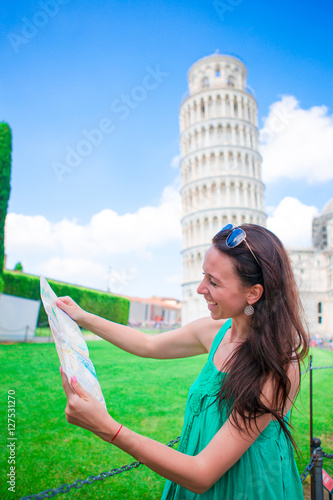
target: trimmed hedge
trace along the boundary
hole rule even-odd
[[[62,296],[69,295],[85,310],[112,321],[122,324],[127,324],[128,320],[130,301],[126,298],[112,295],[106,292],[86,288],[47,279],[57,296]],[[3,276],[5,282],[4,293],[10,295],[36,300],[40,300],[40,280],[38,276],[25,274],[8,270],[4,270]],[[38,325],[44,325],[47,321],[47,316],[42,305],[41,306],[38,321]]]
[[[3,285],[4,287],[2,272],[3,274],[4,260],[4,237],[5,221],[7,213],[8,202],[10,194],[11,161],[12,142],[11,131],[7,123],[1,122],[0,125],[0,294],[3,290]]]

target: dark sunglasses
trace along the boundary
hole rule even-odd
[[[237,246],[242,242],[244,241],[254,258],[260,267],[262,267],[261,266],[259,262],[247,241],[246,240],[246,232],[242,229],[238,227],[233,228],[233,224],[228,224],[220,230],[218,234],[224,231],[231,230],[232,230],[228,236],[226,240],[226,244],[229,248],[233,248]]]

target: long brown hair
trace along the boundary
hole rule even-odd
[[[229,374],[223,380],[219,395],[219,402],[226,401],[229,414],[233,413],[233,425],[241,430],[241,422],[245,423],[248,433],[255,419],[261,415],[269,413],[277,419],[282,429],[294,445],[295,444],[284,418],[284,413],[291,387],[287,371],[291,362],[297,360],[299,368],[308,351],[309,337],[302,306],[288,255],[280,240],[270,231],[263,227],[252,224],[239,225],[246,233],[246,239],[260,264],[258,264],[244,242],[233,248],[229,248],[225,243],[230,230],[220,232],[211,240],[214,246],[233,260],[234,269],[242,284],[247,288],[260,283],[264,291],[262,296],[254,305],[255,312],[251,317],[249,331],[246,339],[234,352],[222,368]],[[273,400],[269,408],[261,399],[263,386],[270,377],[273,383],[274,391]]]

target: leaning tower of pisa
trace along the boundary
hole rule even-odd
[[[183,213],[182,218],[183,246],[183,297],[182,318],[183,324],[209,314],[205,300],[197,294],[196,289],[202,278],[202,265],[204,256],[213,236],[227,223],[238,225],[248,221],[265,226],[266,216],[264,209],[264,186],[261,180],[261,158],[258,149],[257,106],[255,98],[246,85],[247,68],[239,59],[226,55],[215,54],[199,60],[190,69],[188,75],[189,91],[180,108],[180,119],[181,167],[182,185],[181,192]]]

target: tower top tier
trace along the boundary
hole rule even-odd
[[[188,73],[189,89],[190,96],[191,95],[210,89],[227,88],[232,88],[244,91],[246,91],[246,83],[247,71],[245,65],[237,58],[229,55],[213,54],[213,55],[205,57],[201,59],[192,65]]]

